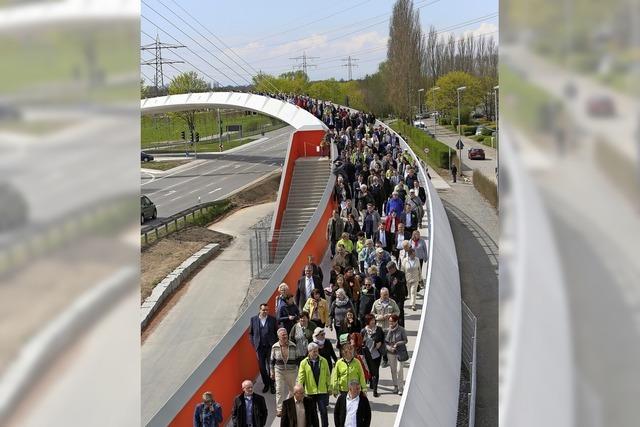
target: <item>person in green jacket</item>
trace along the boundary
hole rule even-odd
[[[336,363],[331,375],[331,387],[333,395],[344,394],[348,393],[348,385],[351,379],[358,380],[361,386],[362,391],[366,393],[367,387],[363,368],[360,361],[354,357],[354,350],[350,343],[347,341],[341,347],[342,356]]]
[[[322,427],[328,427],[328,414],[327,410],[329,403],[330,378],[328,361],[323,357],[319,355],[319,346],[313,342],[307,345],[308,352],[308,356],[301,361],[298,372],[297,383],[303,385],[305,390],[305,394],[313,399],[320,413]]]

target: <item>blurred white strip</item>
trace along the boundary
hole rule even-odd
[[[557,250],[549,220],[542,206],[542,200],[513,149],[513,135],[505,125],[501,129],[501,170],[500,207],[501,221],[500,294],[509,296],[507,301],[501,300],[500,315],[501,330],[500,371],[501,375],[499,417],[501,424],[518,427],[561,426],[574,426],[574,374],[568,309]]]
[[[45,327],[39,334],[35,336],[23,347],[15,361],[0,379],[0,424],[8,417],[24,397],[24,393],[41,378],[48,365],[52,363],[61,351],[65,350],[78,334],[91,325],[99,313],[109,308],[132,284],[137,282],[138,272],[137,268],[131,267],[124,267],[105,281],[91,288]]]
[[[23,29],[27,30],[34,27],[44,27],[65,25],[75,23],[85,26],[92,21],[103,21],[108,25],[113,25],[114,20],[138,20],[140,15],[140,3],[132,0],[93,0],[89,1],[77,0],[68,0],[59,2],[46,2],[16,6],[7,8],[0,8],[0,33]]]

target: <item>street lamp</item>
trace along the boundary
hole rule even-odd
[[[460,92],[465,90],[467,86],[462,86],[457,88],[457,101],[458,115],[458,119],[457,123],[459,136],[459,141],[461,141],[461,133],[460,112]],[[462,154],[462,148],[459,148],[459,175],[462,176],[462,167],[461,162]]]
[[[422,115],[422,99],[420,93],[423,92],[424,92],[424,88],[420,88],[422,89],[418,89],[418,100],[419,114]]]
[[[497,92],[499,88],[499,85],[497,85],[493,87],[494,91],[494,114],[496,125],[496,137],[499,138],[499,130],[498,126],[499,122],[498,117],[498,103]],[[493,147],[493,140],[492,142],[492,149]]]
[[[440,90],[440,86],[435,86],[430,89],[431,94],[432,92],[432,96],[433,114],[432,112],[434,123],[434,139],[437,140],[436,116],[435,105],[435,91]],[[451,166],[450,151],[450,146],[449,149],[448,154],[449,158],[448,163],[450,169]]]

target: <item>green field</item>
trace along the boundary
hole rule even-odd
[[[168,114],[161,116],[143,116],[141,119],[141,136],[142,148],[148,148],[154,146],[154,143],[165,141],[176,141],[181,139],[181,132],[185,131],[187,138],[190,138],[187,131],[187,127],[185,122],[175,114]],[[258,134],[263,130],[267,132],[287,125],[277,119],[262,115],[245,115],[242,113],[235,113],[222,115],[222,128],[224,132],[227,126],[232,125],[242,125],[243,129],[243,136]],[[219,135],[219,130],[216,111],[196,112],[195,127],[201,138]]]

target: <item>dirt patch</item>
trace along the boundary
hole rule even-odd
[[[231,200],[236,207],[232,212],[244,207],[275,201],[279,190],[281,175],[277,174],[254,186],[241,191],[232,197]]]
[[[231,236],[205,228],[245,207],[275,201],[278,193],[280,182],[280,173],[267,179],[230,197],[233,208],[217,217],[211,223],[204,227],[194,226],[169,235],[143,249],[141,256],[141,302],[151,294],[154,287],[185,260],[209,243],[219,243],[222,251],[232,240]],[[182,286],[165,304],[169,306],[176,303],[184,292]],[[157,323],[157,318],[162,318],[162,312],[167,311],[163,308],[151,323]],[[151,329],[151,324],[146,329]],[[190,278],[183,282],[187,283]]]
[[[184,261],[209,243],[219,243],[223,249],[232,240],[231,236],[201,227],[191,227],[170,235],[144,250],[141,256],[141,301],[148,297],[159,282]]]

